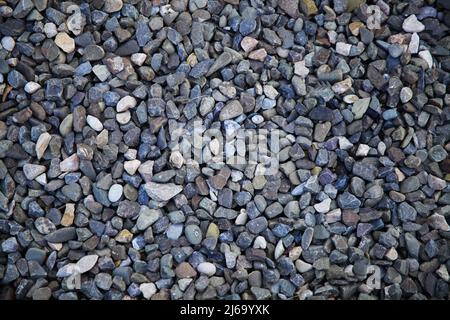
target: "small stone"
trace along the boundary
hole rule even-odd
[[[75,43],[74,39],[70,37],[67,33],[63,32],[61,32],[57,34],[55,40],[55,44],[64,51],[64,52],[69,53],[73,52],[75,49]]]
[[[8,51],[12,51],[13,50],[15,46],[15,42],[14,38],[13,38],[9,36],[6,36],[1,39],[1,44],[3,48],[4,49]]]
[[[137,105],[137,102],[135,98],[130,96],[126,96],[122,98],[121,98],[117,104],[116,108],[117,112],[123,112],[133,108]]]
[[[403,87],[400,92],[400,101],[401,99],[402,103],[406,103],[412,99],[413,95],[413,94],[412,90],[408,87]]]
[[[140,283],[139,289],[141,292],[144,298],[148,300],[150,299],[156,294],[157,290],[157,289],[154,283],[142,283],[141,285]]]
[[[104,1],[103,10],[107,13],[113,13],[121,10],[123,6],[123,4],[122,0],[106,0]]]
[[[336,52],[341,55],[345,56],[349,56],[350,54],[352,45],[342,42],[337,42],[336,45]]]
[[[366,112],[369,106],[371,98],[364,98],[364,99],[360,99],[354,102],[353,106],[352,107],[352,112],[354,115],[354,119],[357,120],[362,118]]]
[[[208,276],[213,276],[216,272],[216,266],[213,264],[209,262],[201,262],[197,267],[198,272],[199,272]]]
[[[136,159],[135,160],[125,161],[124,164],[124,168],[127,173],[131,175],[134,175],[137,171],[140,165],[141,165],[141,161],[140,161]]]
[[[263,62],[267,55],[266,49],[262,48],[251,52],[248,57],[249,57],[249,59],[260,61]]]
[[[76,262],[77,271],[81,274],[85,273],[92,269],[95,265],[96,264],[99,257],[96,255],[86,255]]]
[[[41,85],[35,82],[31,81],[24,86],[25,93],[26,91],[28,94],[32,94],[39,90],[41,87]]]
[[[242,114],[243,110],[242,106],[240,102],[236,100],[231,100],[233,101],[228,102],[221,111],[219,117],[220,120],[223,121],[230,119],[232,119]]]
[[[103,125],[99,119],[93,116],[89,115],[87,115],[86,120],[87,124],[93,129],[98,132],[102,131],[103,129]]]
[[[200,229],[197,225],[187,225],[185,228],[184,233],[186,237],[187,240],[193,245],[197,245],[201,243],[202,239],[202,233]]]
[[[77,154],[74,154],[68,157],[60,163],[60,170],[63,172],[73,172],[78,170],[79,168],[79,158]]]
[[[32,180],[33,180],[38,176],[43,173],[46,172],[47,168],[43,165],[29,164],[28,163],[24,165],[23,170],[24,173],[26,178],[31,181]]]
[[[122,196],[123,192],[123,188],[122,185],[118,184],[113,184],[109,190],[108,195],[108,199],[113,203],[119,201]]]
[[[432,69],[433,65],[433,58],[429,50],[422,50],[424,51],[420,51],[418,54],[422,59],[426,61],[427,64],[429,69]]]
[[[319,213],[326,213],[330,210],[331,200],[332,199],[327,198],[321,202],[314,205],[314,209]]]
[[[315,15],[318,13],[318,9],[314,1],[312,0],[300,0],[300,8],[303,13],[307,16]]]
[[[72,225],[75,217],[75,205],[71,203],[66,203],[65,208],[64,214],[61,220],[61,225],[68,227]]]
[[[51,139],[51,135],[49,133],[45,132],[39,136],[39,137],[36,143],[36,147],[35,147],[37,159],[41,159],[48,146]]]
[[[417,18],[415,14],[411,15],[403,21],[402,27],[405,32],[412,33],[419,33],[425,30],[425,27]]]
[[[249,52],[256,48],[256,47],[258,44],[258,40],[248,36],[246,36],[242,39],[241,44],[242,49],[246,52]]]

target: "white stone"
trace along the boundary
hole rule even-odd
[[[136,159],[137,155],[137,150],[135,149],[130,149],[132,148],[128,149],[125,153],[124,156],[126,160],[132,160]]]
[[[258,114],[254,115],[251,119],[253,123],[257,125],[262,123],[263,121],[264,123],[264,117]]]
[[[77,154],[75,153],[65,159],[60,163],[60,170],[63,172],[73,172],[78,170],[79,168],[79,158]]]
[[[293,247],[289,252],[289,258],[291,261],[295,261],[299,258],[302,253],[303,250],[302,249],[300,246],[295,246],[297,247]]]
[[[41,159],[48,146],[51,139],[51,135],[49,133],[45,132],[41,134],[38,139],[35,146],[36,154],[38,159]]]
[[[433,59],[431,53],[427,50],[422,50],[424,51],[420,51],[418,54],[422,59],[426,61],[429,69],[431,69],[433,66]]]
[[[44,186],[47,184],[47,178],[45,173],[42,174],[35,178],[35,182],[36,181],[40,184]]]
[[[145,61],[147,57],[148,56],[144,53],[135,53],[131,55],[131,61],[135,64],[139,66],[142,66]]]
[[[213,263],[207,262],[201,262],[197,267],[198,272],[199,272],[208,276],[211,276],[215,274],[216,272],[216,267]]]
[[[394,261],[398,259],[398,254],[395,248],[393,247],[391,248],[386,252],[385,257],[390,261]]]
[[[44,31],[47,37],[48,38],[52,38],[56,36],[58,32],[57,29],[56,25],[54,23],[50,22],[51,23],[46,23],[44,26]]]
[[[386,144],[384,142],[380,141],[377,146],[377,150],[380,155],[384,155],[385,152],[387,147],[386,148]]]
[[[337,42],[336,45],[336,52],[341,55],[345,56],[349,56],[350,54],[351,49],[352,45],[344,42]]]
[[[116,120],[119,124],[123,125],[127,123],[131,120],[131,113],[128,111],[124,111],[126,112],[117,113],[116,116]]]
[[[255,39],[247,36],[242,39],[241,44],[242,49],[246,52],[252,51],[257,45],[258,44],[258,40]]]
[[[73,52],[75,49],[75,43],[74,39],[70,37],[67,33],[63,32],[61,32],[57,34],[55,40],[54,39],[55,44],[65,52],[68,53]]]
[[[275,260],[282,256],[282,255],[284,252],[285,248],[284,248],[282,240],[279,240],[275,248],[274,255]]]
[[[178,282],[177,281],[179,287],[181,291],[185,291],[193,280],[194,279],[186,278],[181,278],[183,279],[179,279]]]
[[[253,248],[258,249],[266,249],[267,245],[267,243],[264,237],[260,236],[257,236],[254,241]]]
[[[127,173],[131,175],[134,175],[141,164],[141,161],[137,160],[133,160],[129,161],[125,161],[124,164],[124,168]]]
[[[309,70],[305,65],[305,60],[301,60],[303,61],[299,61],[294,64],[294,73],[299,76],[303,78],[304,78],[309,74]]]
[[[420,41],[419,35],[415,32],[414,32],[411,37],[410,44],[409,42],[408,48],[408,52],[414,54],[418,53]]]
[[[267,98],[272,99],[276,99],[276,98],[279,94],[279,93],[273,86],[269,85],[264,85],[263,88],[264,93]]]
[[[98,256],[96,255],[88,255],[83,257],[76,263],[76,267],[79,269],[77,271],[82,274],[83,273],[87,272],[92,269],[95,265],[98,259]]]
[[[404,31],[410,33],[414,33],[414,32],[418,33],[422,32],[425,28],[425,26],[417,19],[416,15],[411,15],[403,21],[403,23],[402,27]]]
[[[139,288],[143,295],[145,299],[149,300],[157,291],[156,285],[153,283],[143,283],[141,284],[140,284]]]
[[[246,211],[244,208],[236,218],[235,223],[237,225],[244,225],[247,221],[248,216]]]
[[[314,205],[314,209],[319,213],[326,213],[329,211],[331,203],[331,199],[329,198],[322,200],[321,202]]]
[[[137,102],[135,98],[130,96],[126,96],[122,98],[121,98],[117,104],[116,108],[117,112],[121,112],[126,111],[133,108],[137,105]]]
[[[313,267],[312,265],[303,261],[299,259],[295,261],[295,266],[298,272],[300,273],[304,273],[310,271]]]
[[[443,264],[436,270],[436,274],[444,280],[444,281],[449,282],[450,278],[448,271],[448,270],[445,264]]]
[[[364,157],[367,156],[370,150],[370,146],[369,146],[365,144],[360,144],[356,152],[356,156]]]
[[[110,188],[108,194],[108,199],[112,202],[114,202],[119,201],[123,193],[123,189],[122,185],[118,184],[113,184]]]
[[[403,87],[400,92],[400,98],[402,102],[402,103],[406,103],[411,100],[413,96],[413,92],[412,92],[411,88],[407,87]]]
[[[102,131],[103,129],[103,125],[99,119],[91,115],[87,115],[86,121],[89,126],[94,130],[98,132]]]
[[[180,151],[176,150],[172,152],[170,156],[169,161],[172,165],[174,167],[178,169],[182,167],[184,163],[184,159],[183,156]]]
[[[340,149],[345,150],[351,149],[353,146],[353,144],[345,137],[340,137],[338,138],[339,142],[339,145]]]
[[[25,93],[26,91],[28,94],[32,94],[34,93],[41,88],[41,85],[35,82],[31,81],[24,86]]]
[[[97,77],[100,81],[106,81],[111,74],[108,69],[105,65],[95,65],[92,69],[93,72]]]
[[[81,13],[78,7],[74,6],[73,9],[74,7],[75,12],[67,19],[66,24],[68,28],[73,34],[77,36],[81,34],[86,23],[86,19],[84,15],[82,14]]]
[[[23,171],[25,176],[28,180],[32,180],[46,171],[46,167],[42,165],[41,165],[26,163],[23,167]]]
[[[211,140],[209,144],[209,148],[212,154],[216,156],[220,153],[220,141],[217,139],[215,138]]]
[[[15,41],[12,37],[8,36],[6,36],[1,39],[1,44],[4,49],[8,51],[12,51],[15,47]]]

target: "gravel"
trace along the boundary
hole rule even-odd
[[[65,300],[101,299],[108,300],[189,300],[340,299],[417,300],[449,298],[450,128],[450,9],[446,1],[378,1],[371,7],[363,0],[207,1],[203,0],[70,2],[21,0],[3,2],[0,8],[0,245],[0,299]],[[375,6],[380,14],[370,15]]]

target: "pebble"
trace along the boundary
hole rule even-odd
[[[93,129],[98,132],[102,131],[103,129],[103,125],[101,121],[97,118],[93,116],[89,115],[87,115],[86,120],[87,124]]]
[[[123,112],[133,108],[137,105],[137,102],[135,98],[130,96],[125,96],[118,101],[116,108],[117,112]]]
[[[450,168],[449,150],[448,37],[449,21],[445,1],[376,1],[382,17],[379,29],[365,10],[368,4],[361,0],[285,0],[264,2],[228,0],[71,2],[19,0],[9,1],[0,8],[0,88],[3,98],[0,106],[0,273],[3,295],[16,299],[53,300],[203,300],[216,299],[249,300],[282,299],[319,300],[444,299],[448,297],[447,245]],[[82,274],[81,287],[77,287],[72,276]]]
[[[412,33],[418,33],[422,32],[425,28],[425,26],[417,19],[416,15],[413,14],[409,16],[403,21],[402,27],[405,32]]]
[[[75,49],[75,43],[74,39],[70,37],[67,33],[63,32],[61,32],[57,34],[55,38],[55,44],[64,51],[64,52],[69,53],[73,52]]]
[[[213,263],[207,262],[201,262],[197,267],[198,272],[199,272],[208,276],[213,276],[216,272],[216,267]]]
[[[108,194],[108,198],[112,203],[115,202],[119,201],[123,194],[123,186],[119,184],[113,184],[110,188]]]

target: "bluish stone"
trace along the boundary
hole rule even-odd
[[[330,184],[336,179],[336,175],[333,173],[327,168],[326,168],[320,172],[319,177],[319,181],[321,185],[325,185]]]
[[[295,96],[295,92],[293,86],[289,84],[281,84],[279,88],[279,91],[284,98],[289,99],[293,98]]]
[[[390,120],[394,119],[398,117],[398,113],[396,109],[390,109],[383,112],[382,116],[384,120]]]
[[[294,40],[295,43],[302,46],[306,45],[307,41],[308,41],[308,37],[304,31],[303,30],[297,33],[296,34]]]
[[[105,230],[105,225],[103,222],[96,220],[90,219],[89,222],[89,227],[92,232],[96,235],[98,236],[102,236]]]
[[[280,223],[277,223],[272,229],[273,234],[277,237],[280,238],[284,237],[288,234],[290,229],[288,225]]]
[[[139,187],[138,192],[138,200],[137,198],[138,203],[142,205],[146,205],[149,201],[150,199],[143,185]]]
[[[89,61],[85,61],[87,62],[82,63],[76,67],[74,71],[74,75],[79,76],[83,76],[88,74],[92,72],[92,66],[90,62]]]
[[[141,250],[145,248],[146,242],[143,236],[141,235],[134,237],[132,241],[133,248],[137,250]]]
[[[338,191],[340,191],[344,190],[347,186],[349,181],[349,177],[345,175],[338,177],[337,181],[336,182],[335,186]]]
[[[234,32],[237,32],[239,28],[240,21],[240,17],[236,15],[229,19],[228,20],[228,24]]]
[[[257,24],[255,19],[245,19],[241,21],[239,27],[239,31],[241,35],[246,36],[252,33],[256,28]]]
[[[136,23],[136,31],[135,33],[138,44],[141,47],[145,46],[145,45],[151,38],[152,34],[148,25],[145,21],[141,20]]]

